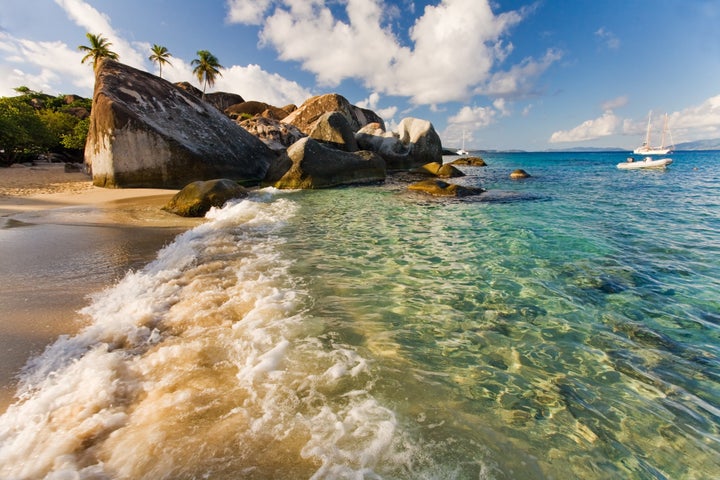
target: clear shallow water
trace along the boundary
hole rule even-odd
[[[720,476],[720,197],[720,154],[678,153],[668,171],[618,171],[615,166],[625,154],[488,154],[486,168],[462,168],[469,175],[457,181],[491,190],[484,200],[446,201],[406,193],[402,184],[311,192],[271,192],[212,213],[209,222],[182,235],[143,270],[130,273],[84,310],[95,322],[74,338],[62,338],[26,368],[20,399],[0,420],[0,478],[37,478],[76,474],[81,478],[644,478],[714,478]],[[525,168],[534,178],[518,182],[507,179],[514,168]]]

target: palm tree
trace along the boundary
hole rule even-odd
[[[195,65],[193,72],[197,77],[199,82],[203,83],[203,98],[205,95],[205,90],[207,85],[212,86],[214,85],[216,76],[222,76],[219,69],[224,68],[215,56],[208,51],[204,50],[197,51],[198,57],[199,58],[192,60],[191,65]]]
[[[91,58],[93,59],[93,69],[96,69],[99,61],[103,58],[109,58],[115,60],[119,59],[119,55],[108,48],[113,44],[99,34],[95,35],[90,33],[85,33],[90,43],[90,46],[81,45],[77,48],[83,52],[87,52],[80,63],[84,63]]]
[[[162,79],[162,66],[166,63],[172,65],[168,58],[172,56],[166,47],[155,44],[151,47],[152,54],[147,58],[153,62],[157,62],[160,70],[159,75]]]

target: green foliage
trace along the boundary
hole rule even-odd
[[[62,136],[61,143],[65,148],[79,150],[84,149],[89,129],[89,118],[78,121],[73,129],[73,131]]]
[[[15,97],[0,97],[0,163],[9,164],[22,159],[51,151],[57,152],[65,150],[83,150],[89,127],[89,116],[92,100],[63,95],[55,97],[30,90],[27,86],[14,89],[22,94]]]

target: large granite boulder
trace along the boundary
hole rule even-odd
[[[106,58],[98,65],[88,137],[85,149],[85,161],[91,170],[94,185],[104,187],[143,187],[180,188],[193,181],[217,178],[227,178],[249,184],[257,183],[264,177],[270,162],[276,155],[261,141],[236,124],[211,105],[158,77]]]
[[[268,117],[256,116],[246,120],[238,121],[239,125],[250,133],[258,138],[266,144],[269,148],[278,153],[283,152],[291,145],[306,136],[296,127]]]
[[[247,101],[234,104],[229,106],[224,109],[225,114],[229,116],[232,119],[242,121],[259,115],[277,120],[281,120],[287,116],[289,112],[281,108],[276,107],[263,102],[255,101]]]
[[[305,137],[288,148],[286,153],[277,158],[271,165],[263,185],[284,189],[313,189],[326,188],[347,185],[379,182],[384,180],[386,176],[385,163],[381,157],[371,152],[364,151],[352,153],[338,150],[323,145],[312,138]]]
[[[213,207],[221,208],[227,201],[238,198],[243,198],[248,194],[246,189],[230,179],[215,179],[207,181],[199,181],[193,182],[187,185],[170,200],[162,209],[184,217],[202,217]]]
[[[236,104],[241,103],[245,101],[242,96],[233,93],[223,92],[213,92],[209,93],[205,93],[204,100],[216,107],[219,111],[223,112],[229,107]]]
[[[199,89],[188,82],[176,82],[174,85],[184,91],[198,98],[203,99],[217,108],[218,110],[223,111],[230,106],[235,104],[244,102],[243,97],[237,94],[224,92],[214,92],[208,93],[203,96],[203,92]]]
[[[332,147],[349,152],[354,152],[358,150],[357,142],[353,131],[345,116],[339,112],[330,112],[323,115],[315,122],[313,127],[309,134],[310,137],[320,142]]]
[[[388,171],[410,170],[432,162],[442,163],[442,147],[440,138],[432,124],[428,121],[409,117],[401,120],[397,133],[388,132],[379,124],[370,124],[355,133],[359,148],[373,151],[381,155],[386,160]]]
[[[313,97],[307,100],[299,107],[281,121],[294,125],[305,133],[309,135],[316,123],[325,113],[338,112],[345,116],[354,133],[369,123],[378,123],[384,126],[384,121],[376,114],[370,110],[364,109],[350,104],[350,102],[342,96],[337,94],[327,94]]]

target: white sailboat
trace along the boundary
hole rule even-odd
[[[456,151],[456,154],[460,156],[468,155],[470,153],[466,150],[465,149],[465,130],[463,130],[462,143],[462,148]]]
[[[643,155],[666,155],[672,151],[672,147],[666,147],[665,144],[666,133],[668,133],[667,120],[667,114],[665,114],[664,125],[661,140],[661,145],[658,147],[653,147],[650,142],[651,130],[651,126],[652,110],[649,114],[646,136],[645,141],[641,146],[632,151],[634,154]]]

